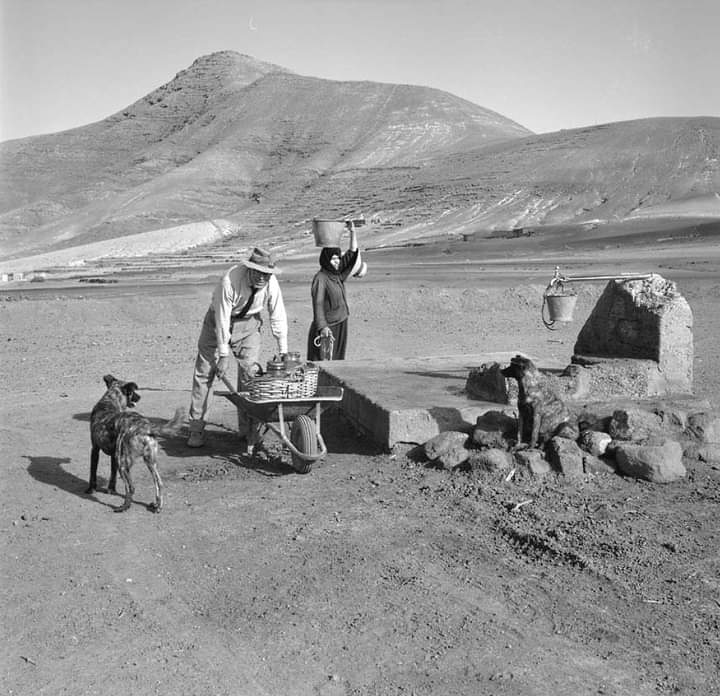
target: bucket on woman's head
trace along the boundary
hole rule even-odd
[[[577,299],[577,294],[548,294],[544,296],[547,304],[549,318],[552,322],[556,321],[561,322],[571,322],[573,319],[573,313]]]
[[[345,221],[322,219],[314,218],[312,228],[316,247],[339,247],[341,238],[346,229],[346,225]]]

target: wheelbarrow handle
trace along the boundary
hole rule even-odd
[[[227,377],[226,375],[222,375],[220,378],[233,395],[237,395],[238,393],[235,387],[232,383]]]

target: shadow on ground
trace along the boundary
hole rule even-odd
[[[53,486],[59,489],[84,499],[90,499],[111,509],[115,507],[98,499],[91,494],[86,493],[88,482],[78,477],[64,469],[62,465],[71,463],[71,458],[62,458],[42,456],[36,457],[29,455],[24,455],[25,459],[29,460],[28,473],[36,480],[47,485]]]

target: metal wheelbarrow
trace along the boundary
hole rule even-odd
[[[334,386],[318,387],[315,395],[311,397],[259,399],[251,399],[248,392],[238,392],[227,378],[223,376],[222,380],[230,392],[215,392],[230,401],[248,416],[249,428],[247,443],[247,453],[252,454],[261,442],[264,434],[269,430],[275,433],[290,451],[292,466],[298,473],[309,473],[314,462],[324,459],[327,453],[327,448],[321,433],[321,412],[333,403],[339,403],[343,397],[343,388]]]

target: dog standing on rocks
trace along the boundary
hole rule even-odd
[[[90,421],[91,447],[90,479],[86,493],[93,493],[97,488],[97,470],[100,450],[111,458],[111,472],[107,491],[115,494],[118,471],[125,484],[125,498],[123,504],[114,511],[124,512],[131,506],[134,489],[130,471],[135,462],[143,461],[150,471],[155,487],[155,502],[147,507],[154,512],[160,512],[163,502],[163,485],[157,468],[158,434],[172,432],[175,422],[183,417],[179,412],[163,430],[157,430],[147,418],[131,410],[140,399],[137,383],[124,382],[109,374],[103,377],[108,390],[93,408]]]
[[[556,436],[572,439],[579,437],[579,431],[577,425],[571,422],[571,415],[561,397],[531,360],[521,355],[517,355],[512,358],[509,366],[501,370],[503,377],[516,379],[518,386],[518,425],[517,444],[527,443],[529,447],[534,448]]]

